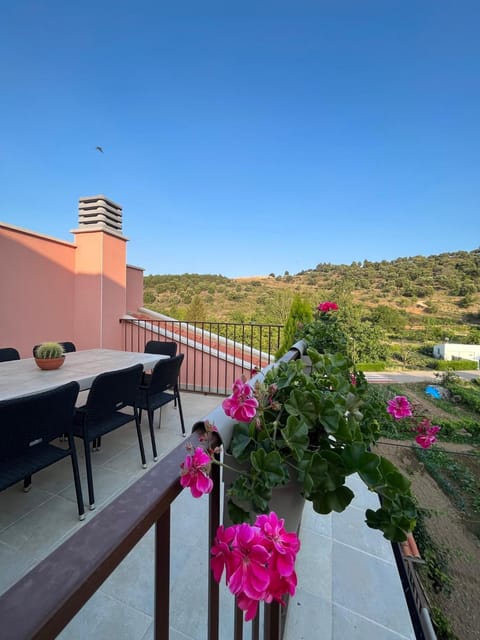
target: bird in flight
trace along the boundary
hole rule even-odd
[[[104,153],[103,150],[104,149],[100,146],[96,146],[96,150],[97,150],[102,153]]]

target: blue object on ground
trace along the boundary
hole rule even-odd
[[[436,399],[440,399],[441,398],[441,394],[438,389],[430,385],[425,388],[425,393],[431,396]]]

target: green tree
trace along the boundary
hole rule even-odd
[[[203,322],[206,320],[206,308],[199,294],[193,296],[193,297],[187,311],[187,319],[192,321]]]
[[[144,297],[143,295],[144,300],[144,304],[146,304],[150,305],[150,304],[154,303],[156,298],[154,293],[152,291],[148,290],[144,292]]]
[[[390,333],[398,334],[405,328],[407,319],[405,312],[393,308],[386,305],[380,305],[375,308],[371,314],[371,320],[376,324]]]
[[[363,312],[361,307],[348,302],[348,298],[344,296],[338,310],[325,313],[319,313],[314,321],[305,327],[305,338],[308,344],[323,353],[331,353],[340,352],[345,354],[355,363],[381,360],[385,360],[389,352],[383,341],[383,332],[381,328],[371,323]]]
[[[265,312],[265,321],[281,324],[285,324],[288,318],[293,298],[293,294],[291,290],[287,290],[283,291],[277,292],[271,296],[266,305]]]
[[[313,319],[313,313],[309,302],[297,294],[296,294],[293,299],[288,317],[285,326],[282,342],[279,349],[275,355],[277,359],[287,352],[290,347],[294,344],[299,331],[305,324],[310,323]]]

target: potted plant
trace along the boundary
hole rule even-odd
[[[285,505],[275,501],[278,488],[291,487],[297,503],[309,499],[317,513],[342,512],[351,502],[355,494],[347,485],[347,477],[356,473],[369,489],[381,496],[378,510],[366,509],[366,522],[369,527],[381,530],[388,540],[400,542],[405,540],[415,526],[416,509],[409,482],[392,463],[370,450],[377,438],[387,407],[368,392],[368,384],[363,374],[356,370],[346,353],[344,337],[331,316],[339,307],[331,302],[319,304],[317,321],[306,326],[306,340],[295,345],[302,355],[306,347],[306,359],[280,361],[251,380],[236,380],[232,395],[222,402],[222,411],[213,411],[210,422],[197,423],[194,427],[205,430],[206,450],[198,446],[182,463],[180,482],[197,497],[210,492],[213,485],[209,475],[211,464],[218,463],[215,454],[219,437],[225,452],[222,465],[229,472],[224,477],[229,519],[219,529],[212,550],[212,568],[217,581],[225,568],[229,588],[237,597],[238,606],[246,612],[246,620],[256,615],[258,600],[282,602],[282,596],[295,590],[294,558],[298,545],[293,537],[296,526],[284,527]],[[264,562],[258,572],[266,581],[261,594],[252,596],[251,585],[237,580],[243,559],[250,557],[266,529],[270,534],[268,545],[279,543],[289,560],[283,583],[273,570],[262,573],[265,568],[276,567],[275,560]],[[313,337],[323,352],[307,345]],[[387,406],[390,414],[396,406],[397,397]],[[396,411],[394,418],[404,416]]]
[[[346,478],[356,472],[369,488],[382,496],[382,506],[375,512],[368,510],[365,517],[368,525],[382,530],[389,540],[402,541],[414,527],[416,511],[409,490],[410,482],[387,460],[371,452],[370,448],[378,436],[378,414],[386,410],[367,397],[367,383],[361,373],[353,372],[349,360],[342,354],[319,354],[315,349],[306,349],[312,368],[307,374],[303,360],[281,362],[267,373],[263,382],[256,382],[250,394],[245,384],[240,394],[224,402],[232,418],[237,413],[232,406],[242,407],[249,398],[258,402],[254,416],[235,425],[228,449],[235,462],[244,466],[227,489],[229,516],[233,522],[251,521],[257,513],[268,513],[275,488],[293,485],[299,496],[311,501],[315,512],[323,514],[344,510],[355,496],[346,483]]]
[[[39,368],[46,370],[51,370],[60,368],[63,364],[65,358],[63,346],[57,342],[43,342],[35,350],[35,361]]]
[[[379,432],[378,416],[387,410],[370,399],[367,393],[368,384],[362,374],[353,370],[349,359],[341,353],[323,354],[309,348],[307,352],[311,365],[307,366],[303,360],[281,361],[250,384],[239,379],[235,382],[232,395],[223,402],[223,410],[233,422],[224,424],[219,413],[215,425],[205,422],[206,439],[211,442],[218,434],[227,452],[221,463],[228,472],[226,490],[229,519],[219,528],[212,551],[212,568],[217,581],[225,568],[229,588],[237,597],[238,606],[246,612],[246,620],[256,615],[258,600],[282,602],[283,595],[295,592],[294,551],[299,546],[293,537],[299,523],[287,524],[289,506],[274,494],[288,486],[287,504],[310,500],[316,513],[342,512],[350,503],[355,495],[345,482],[349,475],[357,473],[369,488],[381,495],[382,503],[376,511],[367,509],[366,525],[383,531],[385,537],[393,541],[404,541],[415,525],[416,509],[409,489],[410,483],[389,461],[369,451]],[[268,530],[274,540],[290,540],[288,573],[280,583],[276,572],[267,571],[265,587],[261,595],[249,596],[249,585],[235,582],[239,559],[252,553],[263,530],[263,518],[269,521]],[[182,465],[180,482],[197,497],[212,490],[209,468],[216,460],[210,445],[207,450],[198,447],[189,454]]]

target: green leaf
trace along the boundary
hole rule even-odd
[[[411,485],[411,483],[402,473],[396,470],[387,475],[386,480],[388,487],[393,489],[398,493],[402,492],[403,493],[408,492]]]
[[[341,512],[348,506],[354,497],[354,493],[346,486],[340,486],[336,490],[317,494],[313,497],[312,502],[313,507],[316,512],[322,514],[327,514],[332,511]]]
[[[252,489],[251,501],[253,510],[257,513],[265,513],[268,509],[269,503],[272,497],[272,489],[268,487],[262,482],[262,478],[258,478],[254,483]]]
[[[293,416],[296,416],[304,420],[308,426],[314,426],[318,419],[318,408],[313,400],[312,394],[304,392],[303,390],[297,389],[293,389],[290,394],[289,398],[285,403],[285,408],[288,413]]]
[[[308,432],[308,427],[304,422],[300,422],[298,418],[295,416],[290,415],[287,420],[287,424],[281,431],[282,437],[297,461],[301,460],[305,451],[307,448],[309,443]]]
[[[342,425],[345,421],[344,414],[344,407],[342,402],[337,402],[337,398],[330,396],[325,397],[327,398],[323,398],[319,410],[318,419],[328,433],[331,434],[336,435]]]
[[[382,530],[385,538],[394,542],[403,542],[406,538],[406,532],[410,531],[413,529],[415,521],[406,519],[402,522],[402,525],[396,524],[387,510],[383,507],[375,511],[367,509],[366,513],[366,523],[370,528]]]
[[[235,425],[230,446],[231,454],[238,460],[242,461],[248,458],[249,448],[254,445],[254,442],[250,435],[248,423],[239,423]]]
[[[370,487],[376,485],[379,481],[381,477],[378,468],[380,464],[380,458],[378,455],[368,452],[365,444],[357,442],[346,446],[342,453],[342,458],[347,475],[353,473],[358,472],[363,481]]]
[[[267,453],[262,449],[251,453],[250,459],[253,468],[259,473],[261,473],[266,484],[271,487],[286,483],[289,478],[281,457],[278,451],[272,451]]]
[[[306,463],[300,465],[301,471],[299,474],[299,480],[303,483],[305,494],[308,498],[316,487],[317,488],[323,484],[328,470],[328,463],[321,457],[319,453],[315,452]]]
[[[250,518],[250,512],[246,511],[236,504],[230,499],[229,499],[227,503],[228,513],[230,519],[232,523],[237,524],[244,522],[248,522]]]

